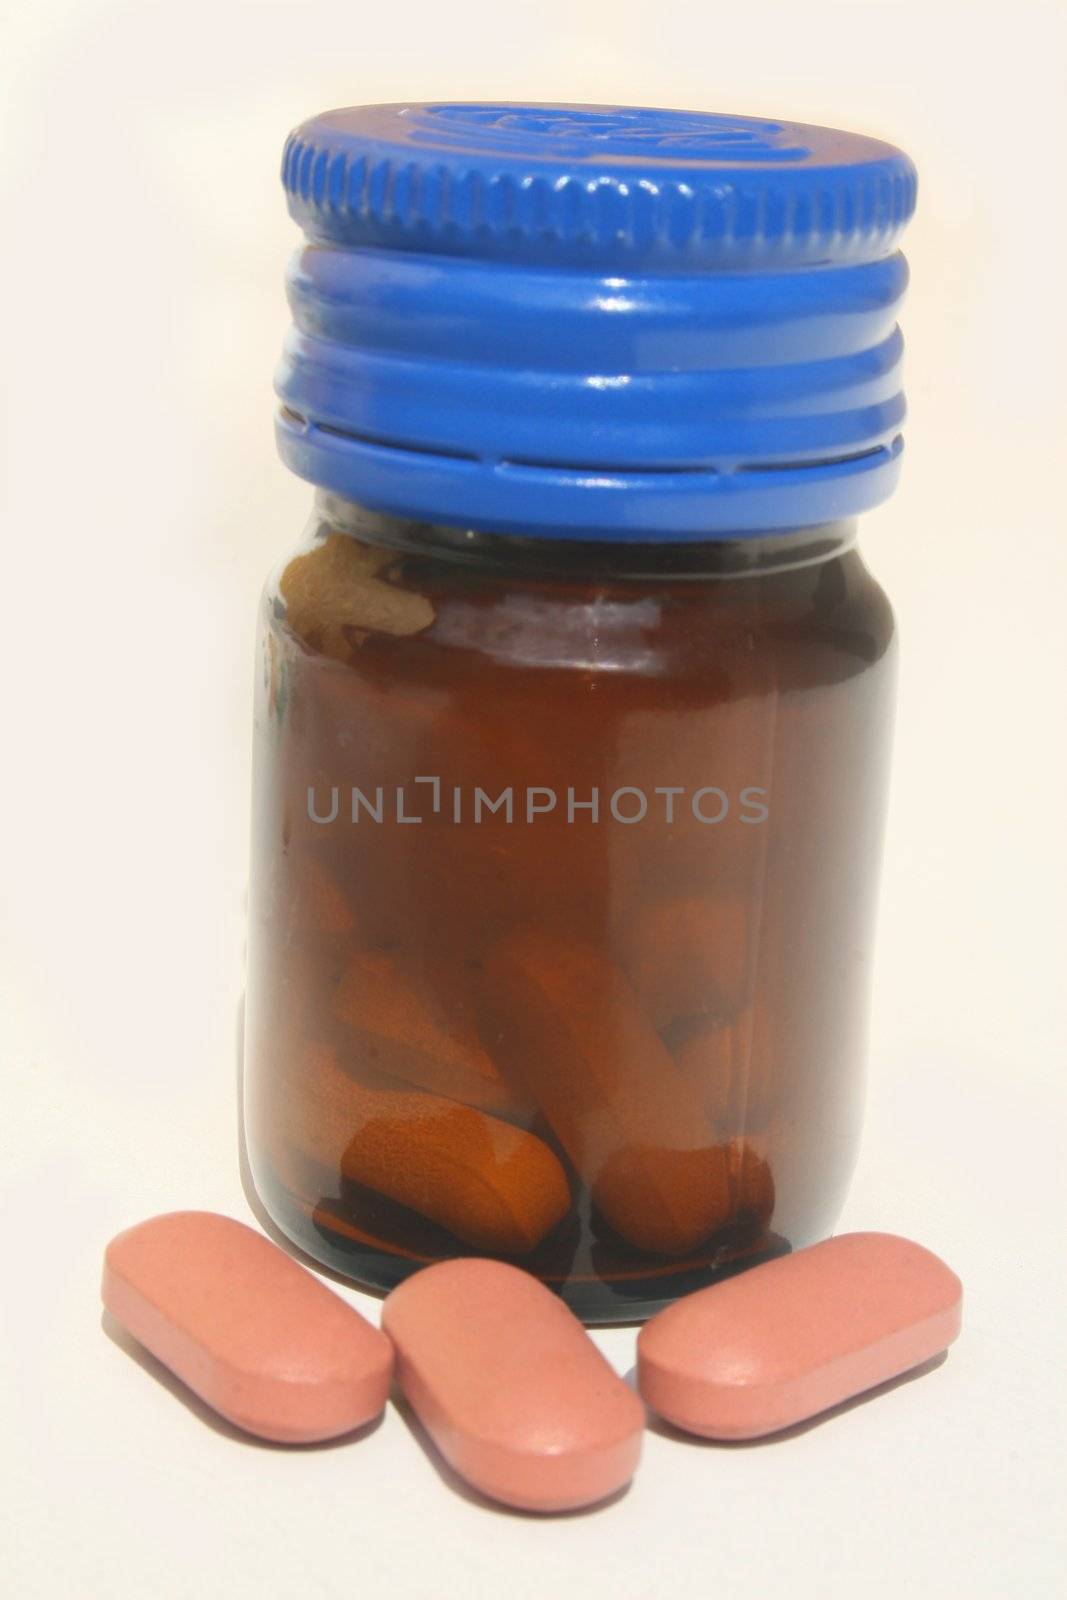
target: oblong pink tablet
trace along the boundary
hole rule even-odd
[[[106,1249],[102,1288],[104,1305],[117,1321],[215,1411],[245,1431],[275,1442],[310,1443],[342,1435],[379,1415],[387,1399],[392,1373],[392,1349],[388,1338],[267,1238],[233,1219],[207,1212],[178,1212],[152,1218],[116,1236]]]
[[[482,1259],[457,1259],[426,1267],[395,1288],[384,1303],[383,1326],[395,1345],[399,1386],[442,1455],[461,1477],[488,1497],[517,1508],[543,1512],[564,1511],[596,1503],[628,1483],[638,1464],[645,1418],[642,1403],[605,1360],[570,1310],[538,1280],[511,1265]]]
[[[684,1298],[649,1320],[638,1337],[638,1386],[649,1407],[684,1431],[723,1440],[756,1438],[788,1427],[905,1372],[947,1348],[960,1330],[962,1288],[957,1277],[937,1256],[913,1242],[887,1233],[846,1234],[778,1259]]]

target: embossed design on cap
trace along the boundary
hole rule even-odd
[[[610,141],[612,153],[702,159],[793,161],[808,157],[809,147],[795,138],[796,128],[779,122],[709,113],[679,111],[670,113],[647,108],[620,108],[493,105],[459,103],[410,108],[418,136],[430,142],[441,137],[455,143],[457,130],[477,130],[481,149],[532,151],[533,140],[543,139],[555,155],[595,159],[600,146]]]

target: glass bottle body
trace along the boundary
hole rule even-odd
[[[764,538],[690,545],[579,544],[404,524],[320,495],[306,544],[279,568],[264,593],[257,692],[245,1112],[249,1160],[256,1187],[278,1226],[312,1255],[363,1284],[386,1288],[426,1261],[484,1251],[538,1273],[588,1320],[631,1320],[718,1276],[831,1231],[855,1161],[861,1111],[869,966],[882,828],[894,660],[892,613],[843,524]]]

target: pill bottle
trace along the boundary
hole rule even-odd
[[[585,106],[445,104],[367,106],[322,114],[291,134],[282,165],[289,210],[305,236],[287,276],[293,322],[277,376],[279,452],[316,493],[304,541],[275,567],[262,600],[256,700],[244,1122],[252,1181],[276,1225],[313,1257],[360,1284],[386,1289],[425,1263],[456,1255],[500,1256],[538,1275],[589,1321],[636,1320],[688,1290],[831,1232],[856,1158],[895,656],[891,609],[856,548],[856,517],[892,492],[901,459],[900,232],[915,206],[915,170],[893,146],[825,128],[691,112]]]

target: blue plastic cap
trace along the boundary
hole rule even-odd
[[[297,129],[287,142],[282,170],[291,214],[308,236],[289,273],[293,324],[277,379],[282,459],[300,475],[344,497],[397,516],[495,531],[585,539],[698,540],[805,527],[852,515],[886,498],[896,480],[903,409],[897,312],[908,274],[895,244],[915,205],[915,171],[903,153],[877,140],[816,127],[691,112],[590,106],[439,104],[375,106],[328,112]]]

